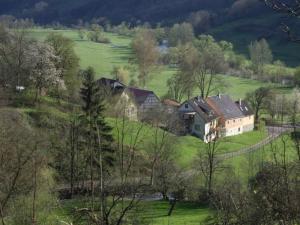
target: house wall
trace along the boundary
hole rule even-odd
[[[245,131],[243,131],[244,126],[243,122],[243,118],[234,118],[236,119],[225,120],[225,123],[224,128],[225,132],[224,135],[227,136],[232,136],[241,134]]]
[[[154,109],[159,109],[157,108],[161,107],[161,103],[159,99],[153,94],[151,95],[149,95],[146,99],[144,103],[140,106],[139,111],[142,112],[146,112],[147,110]]]
[[[180,106],[179,111],[180,113],[193,112],[194,110],[188,103],[184,103]]]
[[[194,118],[194,121],[192,125],[192,133],[199,137],[203,140],[205,141],[206,139],[205,137],[208,132],[207,131],[208,127],[207,125],[201,117],[197,114],[196,114]]]
[[[245,117],[243,119],[243,132],[247,132],[255,130],[254,129],[254,115],[249,116]]]
[[[135,121],[139,120],[138,119],[138,109],[137,107],[132,101],[128,94],[124,92],[121,96],[119,101],[116,105],[116,112],[118,112],[122,113],[123,110],[125,110],[125,116],[129,119]]]

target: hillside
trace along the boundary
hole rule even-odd
[[[163,0],[159,1],[155,0],[150,1],[146,0],[125,0],[121,1],[117,0],[68,0],[64,1],[54,0],[46,0],[42,3],[38,0],[5,0],[0,2],[0,13],[11,14],[26,17],[26,16],[33,17],[39,22],[48,23],[57,20],[64,23],[77,21],[79,18],[89,20],[95,17],[105,17],[114,23],[119,23],[122,21],[137,21],[135,20],[148,21],[154,23],[159,22],[184,19],[189,13],[196,11],[205,9],[209,10],[216,11],[230,7],[235,0],[217,0],[213,1],[205,0]]]
[[[233,43],[237,51],[244,54],[248,55],[248,46],[250,42],[263,37],[269,41],[274,52],[275,59],[283,60],[288,66],[299,66],[300,55],[296,53],[300,50],[299,44],[290,42],[280,28],[283,21],[290,25],[289,19],[275,14],[265,7],[262,3],[257,0],[217,0],[213,1],[205,0],[164,0],[160,1],[154,0],[150,1],[142,0],[125,0],[121,1],[117,0],[67,0],[63,1],[55,0],[46,0],[42,1],[38,0],[4,0],[0,2],[0,14],[10,14],[20,18],[33,18],[37,23],[44,24],[59,22],[66,25],[75,24],[81,19],[88,22],[94,18],[100,18],[99,22],[104,24],[108,21],[113,24],[118,24],[124,21],[134,24],[139,24],[145,22],[149,22],[153,25],[159,23],[163,25],[170,26],[177,22],[188,21],[192,14],[203,10],[209,14],[209,18],[208,25],[203,28],[195,27],[197,33],[204,32],[211,34],[220,40],[226,40]],[[299,24],[294,22],[291,26],[296,28]],[[193,18],[197,21],[197,17]]]

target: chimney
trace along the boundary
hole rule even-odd
[[[221,99],[221,95],[219,91],[218,96],[218,98]]]
[[[239,106],[242,106],[242,99],[240,97],[239,102]]]

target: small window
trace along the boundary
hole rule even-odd
[[[185,104],[185,108],[188,109],[189,108],[188,104]]]
[[[232,121],[235,123],[235,120]]]
[[[229,124],[231,122],[229,121],[226,123]]]
[[[238,132],[242,131],[240,130],[242,129],[238,128]]]

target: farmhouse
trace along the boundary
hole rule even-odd
[[[228,95],[222,95],[220,94],[216,96],[211,96],[205,99],[198,97],[192,99],[185,102],[180,106],[179,111],[181,119],[184,121],[186,132],[193,134],[201,138],[203,141],[208,142],[218,137],[224,137],[237,135],[246,132],[254,130],[254,115],[245,101],[239,100],[238,102],[234,102]]]
[[[141,120],[145,119],[145,117],[153,111],[157,111],[161,109],[161,104],[160,100],[153,91],[151,91],[130,87],[126,87],[128,88],[125,88],[120,97],[119,101],[116,105],[122,105],[125,110],[125,115],[129,118],[133,120]]]
[[[114,106],[115,111],[125,115],[127,117],[132,120],[143,120],[149,114],[153,111],[161,110],[162,105],[159,99],[153,91],[145,90],[137,88],[132,87],[128,87],[119,81],[120,80],[105,78],[100,78],[97,82],[102,88],[106,94],[106,96],[109,100]]]
[[[253,130],[254,126],[254,119],[249,119],[249,114],[253,115],[249,108],[244,104],[240,106],[233,101],[228,95],[224,95],[218,94],[220,95],[208,97],[206,101],[212,107],[219,117],[218,125],[219,129],[219,136],[222,137],[232,136],[241,134],[247,131]],[[253,121],[253,127],[249,127]],[[248,109],[248,111],[245,110]]]
[[[184,122],[186,132],[193,134],[201,138],[205,142],[209,142],[216,138],[217,134],[218,116],[211,106],[203,99],[200,97],[196,97],[192,99],[187,101],[186,101],[180,106],[179,111],[180,117]]]

